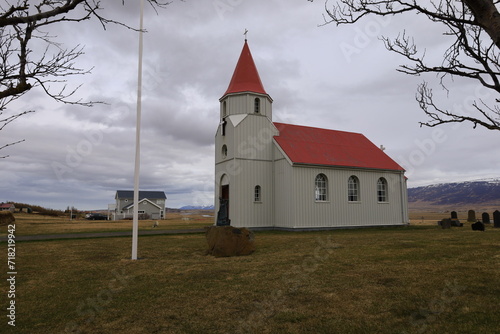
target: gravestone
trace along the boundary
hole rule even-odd
[[[463,227],[463,223],[460,223],[460,220],[458,218],[457,213],[456,211],[452,211],[451,214],[451,226]]]
[[[230,220],[228,216],[229,212],[228,213],[228,208],[229,200],[221,198],[219,198],[220,206],[219,210],[217,214],[217,220],[216,225],[219,226],[229,226],[230,224]]]
[[[450,229],[452,225],[451,223],[451,219],[447,218],[448,219],[442,219],[441,221],[441,225],[442,229]]]
[[[484,231],[485,229],[484,225],[481,221],[477,221],[477,222],[472,224],[471,227],[473,231]]]
[[[496,210],[493,214],[494,223],[494,227],[496,228],[500,228],[500,211]]]
[[[490,222],[490,217],[488,213],[487,212],[483,212],[482,215],[482,220],[483,224],[489,224]]]
[[[473,210],[469,210],[468,212],[468,216],[467,220],[468,222],[472,222],[472,223],[476,222],[476,218],[475,211]]]

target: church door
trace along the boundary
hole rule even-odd
[[[229,185],[222,185],[221,188],[221,198],[225,200],[227,200],[227,215],[229,219]]]

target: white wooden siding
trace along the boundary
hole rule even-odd
[[[400,194],[406,192],[405,182],[401,173],[384,171],[356,170],[352,169],[297,166],[293,167],[288,163],[280,162],[275,174],[276,180],[276,192],[289,180],[288,189],[284,190],[284,194],[276,194],[277,204],[276,208],[277,226],[293,228],[345,227],[352,226],[397,225],[408,223],[406,203]],[[328,198],[327,202],[315,201],[314,191],[315,177],[321,173],[328,177]],[[347,181],[351,175],[355,175],[360,180],[360,202],[348,202]],[[388,203],[379,203],[377,196],[377,180],[382,176],[388,181]]]
[[[296,190],[292,181],[291,183],[293,171],[289,163],[279,151],[277,151],[275,156],[274,169],[274,184],[275,182],[274,193],[275,206],[274,217],[274,223],[276,227],[292,227],[295,225],[294,220],[295,210],[291,207],[290,203],[294,203],[295,199],[295,192]]]
[[[229,217],[233,226],[240,227],[266,227],[273,226],[273,151],[272,138],[279,133],[267,116],[259,114],[251,114],[246,117],[234,127],[230,121],[226,126],[226,136],[221,136],[220,125],[216,137],[216,164],[215,173],[216,177],[215,194],[215,201],[216,213],[219,209],[220,179],[223,175],[229,176]],[[262,200],[259,204],[254,202],[254,190],[256,185],[261,186],[261,196]],[[224,143],[228,149],[228,156],[224,159],[221,153]]]

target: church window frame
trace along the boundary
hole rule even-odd
[[[254,202],[258,203],[262,202],[262,189],[260,185],[256,185],[254,188]]]
[[[221,149],[222,158],[224,159],[227,158],[228,150],[227,145],[224,144]]]
[[[317,202],[327,202],[328,200],[328,179],[326,175],[321,173],[315,177],[315,190],[314,194],[316,203]]]
[[[359,179],[355,176],[353,175],[349,177],[348,182],[348,201],[351,202],[359,202],[360,200],[360,184]]]
[[[223,101],[222,116],[223,118],[227,116],[227,101]]]
[[[221,135],[224,136],[226,135],[226,127],[227,123],[226,118],[223,118],[221,122]]]
[[[382,177],[380,177],[377,181],[377,201],[380,203],[386,203],[389,201],[388,198],[388,184],[386,179]]]
[[[260,97],[259,99],[258,97],[254,99],[254,113],[259,114],[260,114],[260,108],[261,104]]]

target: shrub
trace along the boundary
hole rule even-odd
[[[15,218],[12,212],[8,211],[0,211],[0,226],[4,226],[13,223],[15,220]]]

